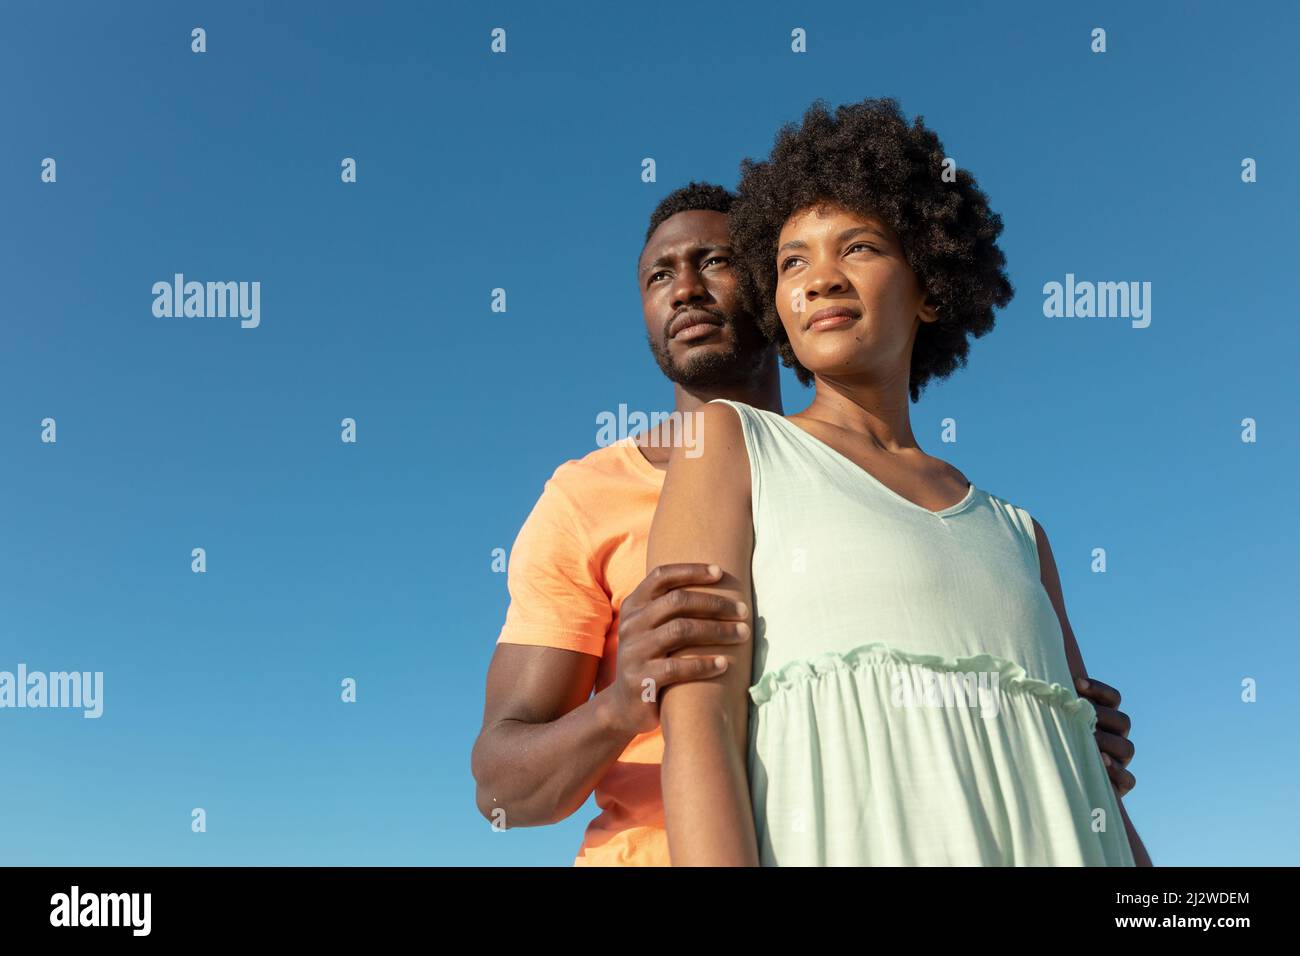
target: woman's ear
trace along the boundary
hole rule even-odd
[[[923,294],[923,299],[918,312],[918,316],[923,323],[932,323],[938,321],[938,308],[932,297],[927,294]]]

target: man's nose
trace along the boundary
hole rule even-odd
[[[673,303],[675,307],[694,302],[707,301],[708,293],[702,282],[698,273],[693,270],[687,270],[680,274],[674,288]]]

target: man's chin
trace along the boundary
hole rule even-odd
[[[750,356],[732,333],[710,338],[697,344],[665,342],[662,346],[651,341],[651,349],[662,374],[677,385],[689,388],[704,388],[740,385],[752,380],[762,361],[762,349]]]
[[[733,340],[715,339],[697,344],[684,344],[670,349],[669,355],[674,368],[683,369],[705,362],[715,361],[720,358],[724,359],[736,350]]]
[[[703,349],[697,351],[684,361],[675,362],[667,377],[675,383],[687,387],[715,387],[741,384],[752,378],[757,363],[734,349],[712,349],[702,355]]]

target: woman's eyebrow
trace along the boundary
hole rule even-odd
[[[874,226],[864,225],[849,228],[841,232],[836,238],[836,242],[842,242],[859,233],[867,232],[877,236],[882,240],[888,242],[888,236]],[[795,239],[782,244],[777,250],[778,254],[785,249],[808,249],[807,243],[801,240]]]
[[[843,241],[858,233],[867,232],[875,235],[883,240],[888,241],[888,236],[876,227],[868,225],[864,225],[845,230],[839,235],[838,240]]]

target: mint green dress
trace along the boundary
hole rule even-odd
[[[864,469],[780,415],[720,398],[740,415],[751,469],[754,539],[752,566],[755,637],[750,699],[748,769],[761,865],[1135,866],[1115,795],[1094,738],[1096,710],[1073,690],[1060,624],[1042,583],[1030,514],[972,485],[961,502],[933,512],[893,492]]]

